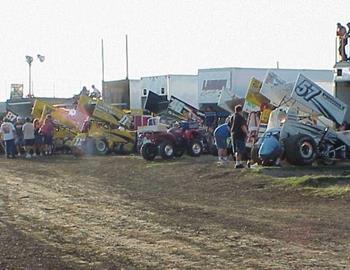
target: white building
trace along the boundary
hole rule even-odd
[[[159,76],[141,77],[141,79],[137,81],[135,80],[133,84],[130,84],[130,109],[138,109],[143,108],[146,99],[149,91],[151,91],[159,95],[167,96],[168,100],[172,96],[176,97],[195,107],[198,107],[198,84],[197,75],[163,75]]]

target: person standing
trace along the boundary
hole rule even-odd
[[[347,33],[346,28],[339,23],[337,23],[337,30],[336,34],[339,38],[339,45],[338,50],[339,54],[341,57],[341,61],[347,61],[347,57],[346,53],[345,48],[347,44],[348,39],[347,38]]]
[[[3,139],[5,143],[5,150],[7,158],[15,158],[15,134],[16,130],[13,124],[7,119],[6,118],[2,124],[1,123],[0,131],[3,135]]]
[[[43,154],[43,137],[40,131],[41,124],[40,123],[39,119],[34,119],[33,123],[34,129],[34,134],[35,138],[34,145],[34,153],[33,155],[39,154],[41,157]]]
[[[39,132],[43,135],[45,151],[46,156],[47,155],[51,155],[53,150],[53,142],[54,126],[53,124],[51,115],[47,115],[41,127]]]
[[[233,151],[235,155],[236,161],[235,169],[236,168],[245,168],[243,160],[246,151],[246,139],[248,134],[248,130],[246,121],[244,117],[243,116],[243,109],[242,105],[237,105],[235,108],[235,112],[230,121]]]
[[[227,154],[227,150],[228,146],[227,141],[230,137],[230,128],[228,124],[229,123],[225,123],[220,125],[214,130],[214,134],[216,146],[218,150],[218,165],[225,165],[228,161]]]
[[[31,152],[33,149],[34,144],[35,140],[34,130],[34,126],[32,123],[30,118],[28,116],[25,120],[25,123],[22,128],[24,141],[24,146],[26,154],[26,158],[31,158]],[[37,155],[36,154],[34,151],[33,156]]]
[[[98,99],[102,98],[101,97],[101,93],[95,86],[95,85],[90,86],[92,87],[92,90],[90,94],[90,97]]]
[[[20,158],[21,154],[22,148],[24,144],[23,133],[22,129],[23,125],[23,118],[19,116],[16,120],[15,127],[16,132],[15,145],[17,150],[17,154]]]

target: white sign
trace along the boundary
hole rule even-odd
[[[218,106],[227,111],[233,113],[234,111],[235,106],[239,104],[242,105],[244,104],[244,99],[237,96],[233,94],[227,90],[223,90],[221,93],[221,94],[218,101]]]
[[[23,98],[23,84],[11,84],[10,100],[11,99],[19,99]]]
[[[8,112],[4,118],[5,119],[9,120],[9,121],[13,122],[17,119],[17,115],[9,111]]]
[[[347,110],[346,104],[341,101],[328,93],[318,85],[312,81],[301,74],[300,73],[296,82],[291,96],[296,102],[301,104],[301,105],[309,108],[313,111],[321,114],[327,118],[339,124],[343,123]]]
[[[198,73],[198,96],[200,104],[207,103],[217,103],[222,91],[230,91],[231,79],[230,81],[231,75],[230,71],[203,71]]]
[[[279,106],[284,102],[287,102],[292,92],[294,83],[288,83],[273,72],[269,71],[266,75],[261,88],[260,93],[269,99],[271,104],[278,107]]]

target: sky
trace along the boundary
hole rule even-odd
[[[129,78],[136,79],[145,76],[172,74],[196,74],[199,68],[234,67],[275,67],[278,60],[280,68],[297,68],[332,69],[335,59],[335,34],[337,21],[345,24],[350,21],[350,1],[324,0],[142,0],[0,0],[0,60],[0,101],[9,97],[11,83],[24,83],[24,93],[28,94],[28,81],[29,67],[25,60],[26,54],[35,57],[32,66],[32,80],[34,95],[42,96],[70,97],[84,86],[90,88],[93,83],[101,89],[102,74],[101,61],[101,39],[104,39],[105,71],[105,80],[117,80],[126,78],[125,57],[125,35],[128,34],[129,48]],[[40,62],[36,57],[37,53],[45,56],[45,62]]]

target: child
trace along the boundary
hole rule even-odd
[[[33,146],[35,141],[34,126],[31,122],[30,118],[28,116],[25,120],[25,123],[22,128],[24,141],[24,146],[26,154],[25,158],[31,158],[31,151],[33,150]],[[34,151],[33,156],[35,156],[35,152]]]

